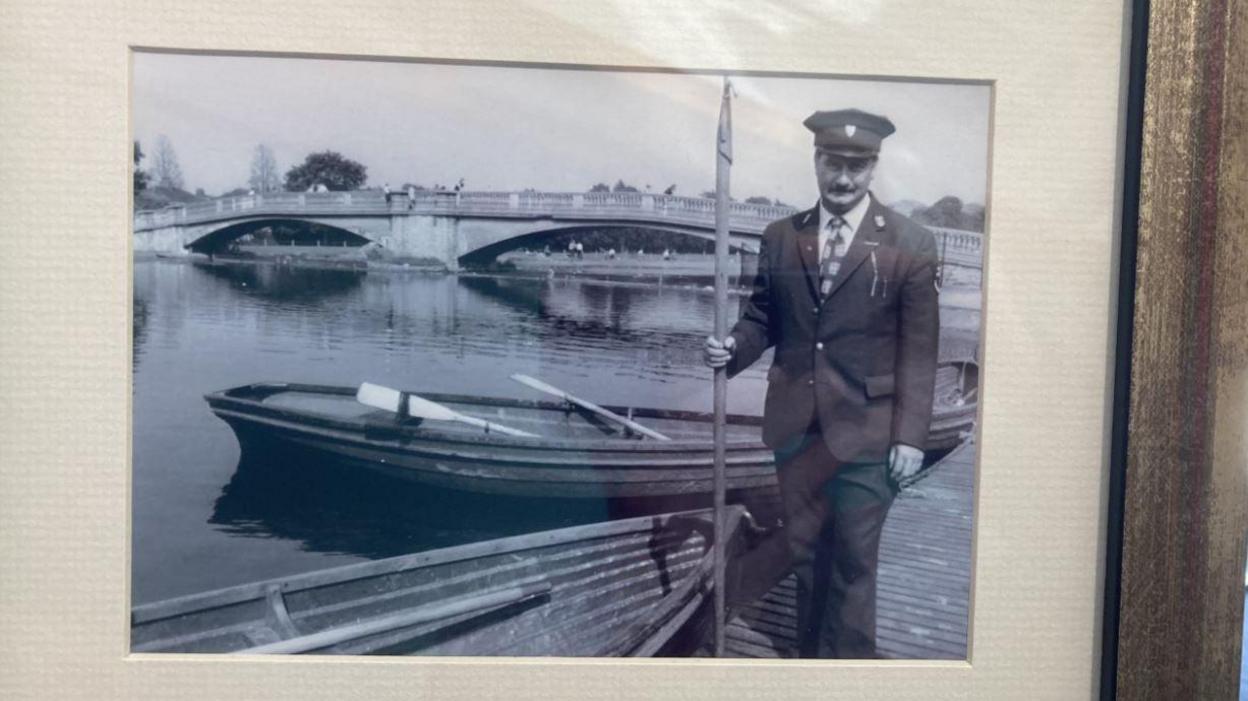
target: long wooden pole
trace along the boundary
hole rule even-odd
[[[727,367],[714,369],[713,400],[713,450],[714,560],[713,576],[714,588],[714,656],[723,657],[726,619],[726,526],[725,522],[726,508],[726,435]],[[715,296],[713,333],[716,339],[723,340],[727,334],[727,281],[729,258],[729,235],[728,216],[730,171],[732,160],[731,109],[730,105],[731,85],[726,75],[723,81],[723,92],[717,138],[716,181],[716,224],[714,292]]]

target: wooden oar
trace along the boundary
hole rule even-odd
[[[372,635],[380,634],[420,624],[469,613],[481,614],[548,593],[553,586],[548,582],[543,581],[489,593],[464,596],[410,610],[342,626],[315,633],[241,650],[237,654],[294,654],[308,652]]]
[[[491,431],[513,436],[535,438],[540,436],[459,413],[447,407],[412,394],[406,394],[407,412],[410,416],[424,419],[442,421],[454,421],[479,427]],[[359,402],[369,406],[401,414],[404,394],[391,388],[365,382],[360,385],[356,397]]]
[[[511,379],[537,390],[555,396],[598,415],[622,425],[638,433],[656,440],[668,441],[670,438],[625,417],[619,415],[593,403],[579,398],[555,387],[534,378],[521,374],[512,374]]]

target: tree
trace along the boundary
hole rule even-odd
[[[133,174],[133,190],[136,195],[147,187],[148,181],[148,174],[139,168],[140,162],[145,157],[137,140],[133,142],[133,163],[134,167]]]
[[[768,198],[763,196],[752,196],[745,199],[745,203],[749,204],[764,205],[768,206],[772,205],[772,201]]]
[[[255,148],[250,167],[250,177],[248,182],[251,188],[257,192],[262,193],[277,191],[281,189],[281,185],[278,164],[272,151],[266,144],[258,144]]]
[[[606,192],[610,192],[610,188],[606,183],[599,182],[590,188],[589,192],[593,193]]]
[[[307,155],[303,163],[293,167],[286,173],[285,189],[289,191],[303,191],[320,183],[332,191],[342,191],[359,189],[367,180],[366,167],[333,151],[325,151]]]
[[[915,213],[915,218],[924,223],[945,227],[956,227],[960,222],[962,207],[962,202],[959,198],[952,196],[945,196],[926,209]]]
[[[612,188],[612,192],[638,192],[637,188],[623,182],[620,178]]]
[[[157,139],[156,149],[153,165],[153,174],[157,187],[167,188],[179,190],[183,189],[184,184],[183,177],[173,146],[167,136],[161,134]]]

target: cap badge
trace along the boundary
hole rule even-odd
[[[856,131],[856,125],[848,124],[843,127],[845,132],[848,137],[853,137]]]

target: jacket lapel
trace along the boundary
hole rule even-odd
[[[880,238],[885,229],[882,207],[873,195],[868,209],[860,225],[833,281],[828,297],[834,295],[859,266],[866,260],[870,253],[879,243]]]
[[[795,242],[804,272],[804,276],[813,299],[818,300],[819,274],[818,228],[819,223],[818,206],[814,208],[799,213],[792,218],[793,227],[796,233]]]

